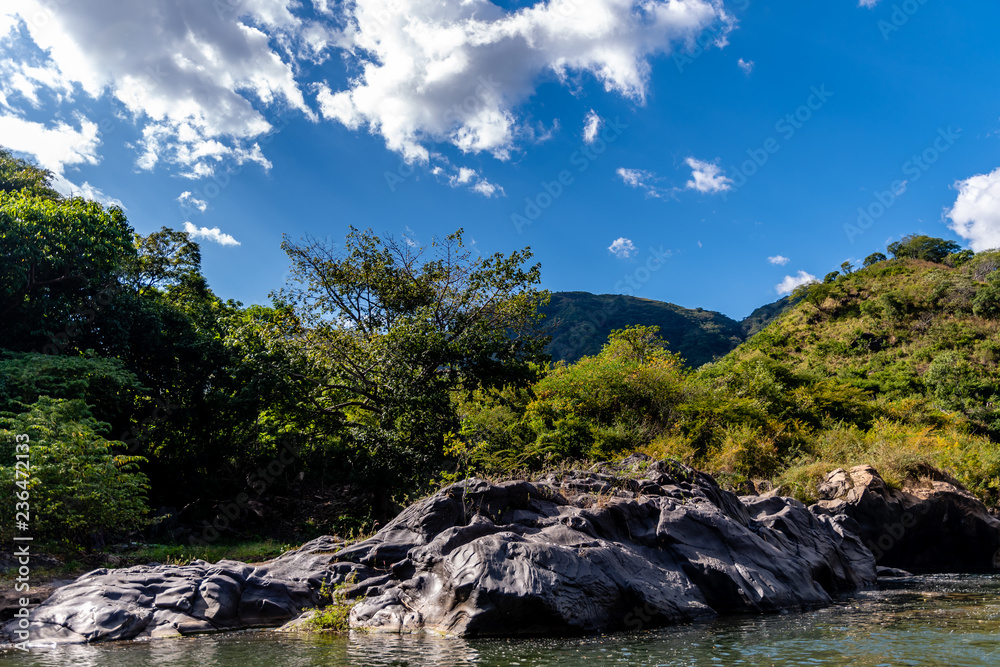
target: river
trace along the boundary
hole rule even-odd
[[[0,664],[21,667],[121,667],[174,665],[186,667],[437,666],[447,667],[528,666],[575,667],[592,665],[641,666],[706,665],[847,665],[857,666],[938,665],[1000,665],[1000,576],[942,575],[883,581],[880,589],[838,599],[833,605],[816,610],[776,615],[731,617],[671,628],[582,638],[523,640],[467,640],[420,636],[385,636],[354,633],[345,636],[311,637],[280,635],[264,630],[178,639],[32,649],[29,653],[10,651],[0,654]]]

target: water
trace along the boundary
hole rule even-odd
[[[310,638],[262,632],[247,632],[169,640],[66,647],[0,654],[0,664],[21,667],[33,666],[132,667],[136,665],[198,667],[424,666],[459,667],[516,666],[531,667],[722,665],[817,665],[894,666],[901,665],[1000,666],[1000,576],[946,576],[920,577],[884,583],[882,589],[840,599],[832,606],[804,613],[730,618],[661,630],[572,639],[520,640],[466,640],[419,636],[384,636],[352,633],[348,636]]]

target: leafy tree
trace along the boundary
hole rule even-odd
[[[5,323],[0,332],[0,347],[18,350],[28,350],[45,345],[53,335],[86,318],[82,313],[88,300],[93,298],[107,285],[114,283],[121,263],[133,253],[131,242],[132,231],[122,211],[117,208],[106,209],[99,204],[78,199],[54,201],[21,192],[0,192],[0,251],[5,259],[0,268],[0,318]]]
[[[960,247],[957,243],[939,238],[935,238],[924,235],[911,235],[904,236],[900,241],[889,244],[887,250],[897,259],[905,258],[916,259],[937,263],[943,263],[950,254],[960,251]]]
[[[27,434],[31,467],[30,482],[19,484],[15,471],[15,447],[5,447],[0,462],[0,486],[5,497],[25,492],[30,501],[33,531],[39,539],[75,546],[101,547],[108,536],[142,527],[145,523],[147,479],[137,468],[140,457],[115,455],[112,448],[116,444],[103,438],[109,426],[95,420],[84,402],[77,400],[60,400],[42,397],[24,412],[0,417],[0,437],[6,442],[14,442],[16,436]]]
[[[29,194],[49,199],[57,199],[61,196],[51,187],[52,173],[25,160],[17,158],[7,149],[0,147],[0,191],[9,192],[16,192],[26,189]]]
[[[136,233],[134,240],[136,252],[124,271],[124,283],[140,295],[153,287],[162,290],[178,287],[185,284],[195,284],[202,280],[200,271],[201,261],[200,246],[186,233],[163,227],[158,231],[144,237]]]
[[[850,261],[846,261],[841,264],[840,268],[843,275],[849,275],[854,272],[854,266]]]
[[[882,262],[888,260],[885,254],[879,252],[875,252],[866,257],[863,262],[863,267],[867,268],[877,263]]]
[[[840,271],[833,271],[825,275],[822,283],[831,283],[835,281],[840,275]]]
[[[531,250],[474,259],[464,244],[461,230],[426,249],[352,228],[341,251],[313,238],[297,244],[286,238],[282,246],[293,262],[291,284],[278,295],[279,302],[287,305],[292,316],[285,318],[283,335],[296,344],[314,386],[308,400],[327,423],[343,429],[362,455],[357,463],[393,486],[418,478],[443,451],[445,434],[458,429],[451,396],[454,392],[528,385],[536,376],[545,341],[540,335],[537,308],[548,296],[534,287],[539,281],[539,265],[524,269]]]
[[[667,348],[667,342],[658,336],[659,326],[646,326],[638,325],[612,331],[602,351],[602,355],[609,358],[636,362],[642,364],[650,362],[655,359],[670,358],[676,356],[670,354]]]

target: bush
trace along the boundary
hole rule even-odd
[[[15,471],[14,446],[6,446],[0,464],[0,484],[4,497],[27,490],[29,497],[31,534],[37,540],[58,543],[71,548],[81,544],[99,548],[112,535],[145,526],[147,477],[137,470],[141,457],[117,456],[111,451],[115,444],[101,436],[108,426],[92,418],[88,406],[81,400],[61,400],[42,397],[23,413],[0,418],[0,438],[13,444],[15,436],[25,434],[29,436],[30,476],[25,490],[18,483]],[[0,532],[11,530],[5,522]],[[11,536],[3,535],[4,542]]]

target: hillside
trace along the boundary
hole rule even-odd
[[[895,400],[922,395],[941,411],[962,413],[981,429],[1000,432],[1000,368],[1000,281],[996,272],[1000,253],[983,253],[960,267],[912,259],[888,260],[799,292],[804,300],[733,352],[727,362],[737,362],[761,353],[795,371],[834,378],[876,397]]]
[[[666,340],[671,351],[680,354],[690,367],[697,367],[722,357],[744,341],[747,335],[755,333],[787,308],[788,298],[759,308],[741,323],[720,313],[701,309],[689,309],[670,303],[623,295],[596,295],[586,292],[554,292],[549,305],[541,310],[545,315],[553,338],[547,350],[555,359],[571,363],[585,356],[597,354],[606,342],[611,331],[635,325],[660,326],[660,336]]]
[[[669,346],[649,328],[640,326],[616,333],[599,353],[548,373],[528,392],[492,398],[481,392],[462,405],[464,451],[475,467],[489,471],[549,466],[562,460],[601,460],[641,452],[657,458],[670,457],[714,473],[729,487],[744,490],[776,485],[805,501],[815,501],[818,481],[832,469],[872,464],[892,486],[933,476],[932,467],[947,472],[992,506],[1000,505],[1000,269],[1000,252],[972,254],[939,239],[908,237],[887,249],[896,259],[877,253],[866,259],[868,267],[801,288],[784,305],[795,303],[764,328],[724,356],[693,371],[680,365],[673,351],[704,336],[701,360],[743,335],[738,323],[721,316],[643,300],[575,294],[555,296],[554,307],[575,316],[583,334],[584,316],[601,305],[618,304],[615,321],[601,322],[603,330],[639,323],[636,312],[650,318],[667,312],[675,333],[661,331]],[[781,305],[773,304],[744,321],[748,331],[761,326]],[[918,252],[934,260],[912,258]]]

